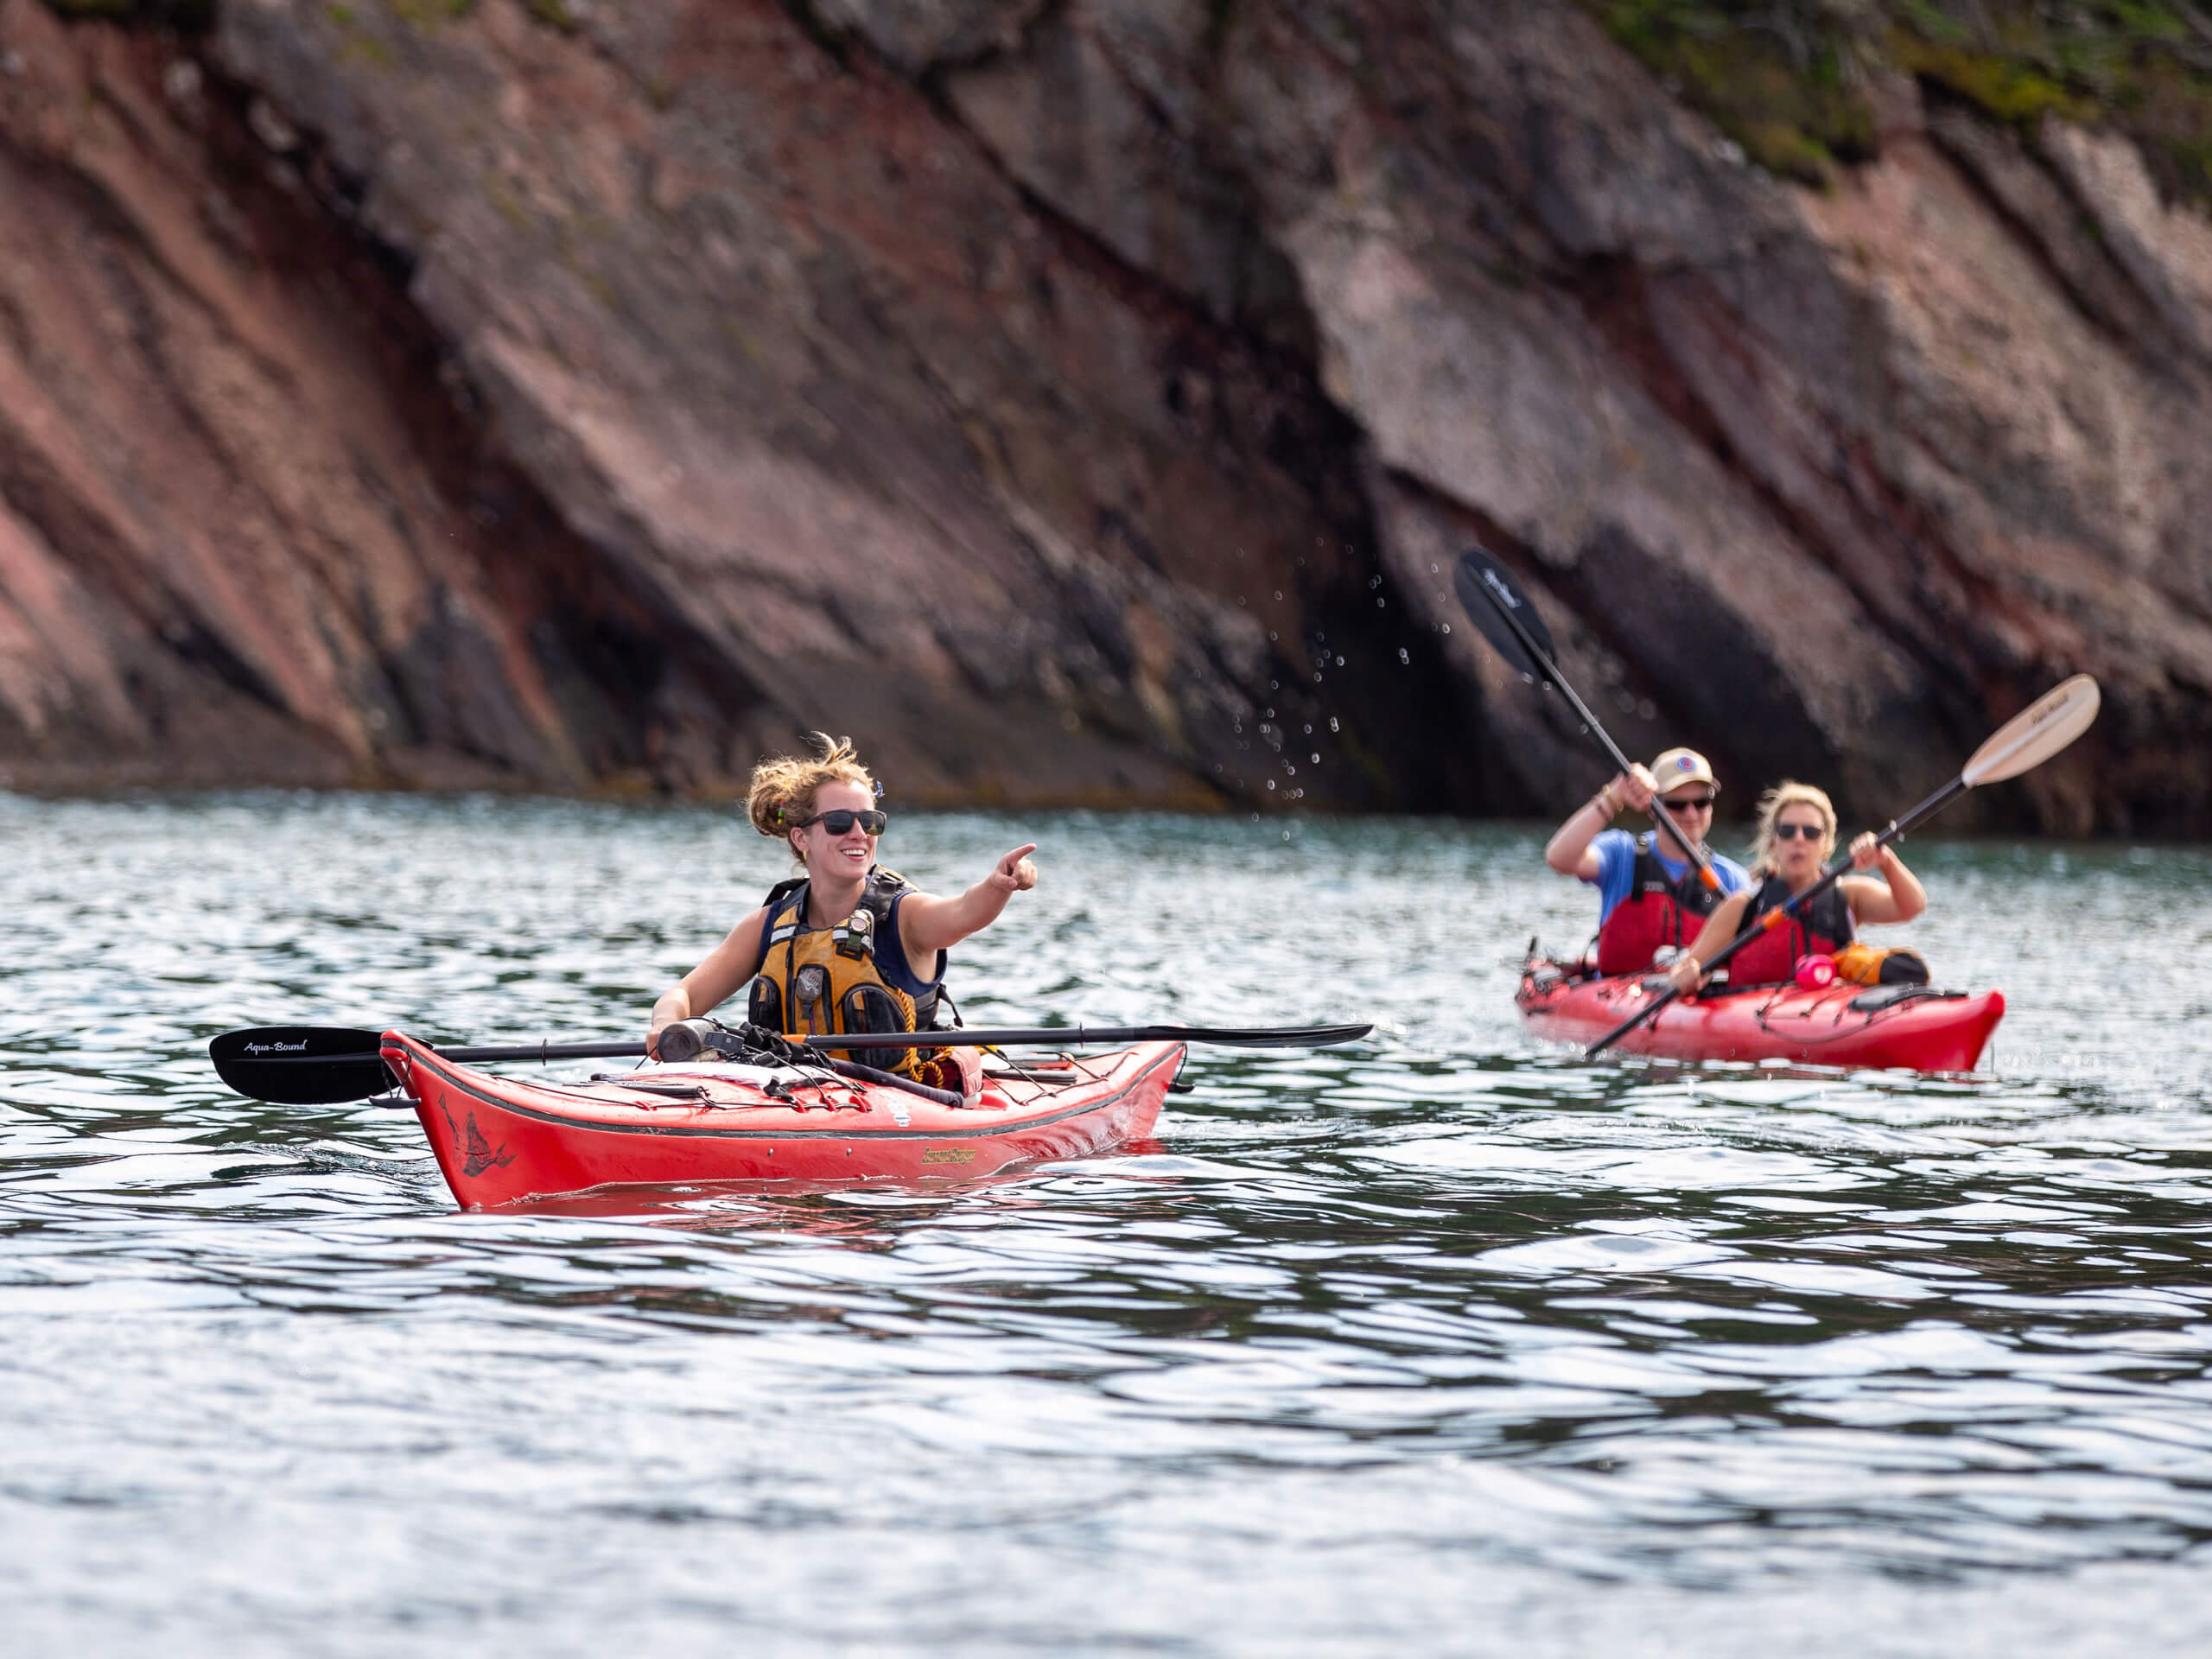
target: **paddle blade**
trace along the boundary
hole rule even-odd
[[[1360,1040],[1372,1033],[1372,1024],[1349,1024],[1321,1027],[1275,1028],[1212,1028],[1165,1027],[1139,1029],[1158,1033],[1141,1040],[1173,1040],[1209,1045],[1262,1048],[1283,1048],[1332,1046]]]
[[[1454,570],[1455,590],[1470,620],[1510,667],[1533,678],[1548,682],[1553,677],[1529,652],[1530,642],[1545,658],[1557,658],[1549,632],[1533,604],[1495,557],[1478,545],[1465,551]]]
[[[1961,779],[1969,787],[2016,777],[2050,759],[2075,741],[2093,721],[2100,707],[2101,693],[2093,677],[2081,673],[2062,683],[1993,734],[1961,768]]]
[[[328,1104],[365,1099],[389,1090],[395,1084],[379,1057],[380,1033],[346,1028],[267,1027],[230,1031],[210,1040],[209,1053],[220,1079],[236,1092],[253,1099],[284,1104]]]

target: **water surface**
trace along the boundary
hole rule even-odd
[[[1537,831],[1425,823],[902,817],[886,861],[944,892],[1033,837],[1046,881],[958,956],[955,984],[969,1020],[1382,1021],[1372,1043],[1313,1054],[1198,1053],[1153,1144],[985,1183],[913,1189],[601,1195],[516,1211],[457,1212],[406,1113],[258,1106],[226,1094],[204,1065],[205,1038],[242,1023],[399,1024],[435,1040],[617,1037],[784,871],[773,850],[721,812],[524,802],[266,795],[60,804],[0,798],[7,1076],[0,1089],[0,1599],[22,1650],[162,1654],[722,1651],[1956,1652],[2201,1650],[2212,1554],[2212,855],[2202,849],[1914,844],[1935,907],[1909,938],[1954,985],[2002,984],[2012,1003],[1986,1075],[1969,1079],[1630,1062],[1589,1065],[1530,1043],[1512,1013],[1510,963],[1530,936],[1579,943],[1592,900],[1540,868]]]

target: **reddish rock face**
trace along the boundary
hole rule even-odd
[[[1437,637],[1458,618],[1446,576],[1471,536],[1516,556],[1566,645],[1568,666],[1632,752],[1689,740],[1718,756],[1738,799],[1784,772],[1822,779],[1863,811],[1892,810],[1942,780],[1980,734],[2070,670],[2098,672],[2113,710],[2094,741],[2030,780],[2024,815],[2053,827],[2206,829],[2212,815],[2206,743],[2212,627],[2206,325],[2212,313],[2212,227],[2198,209],[2161,203],[2128,143],[2051,124],[2032,148],[1954,111],[1927,130],[1911,85],[1880,87],[1885,157],[1825,194],[1777,183],[1674,103],[1573,6],[1509,0],[1465,19],[1393,0],[1286,0],[1235,8],[1226,35],[1208,29],[1211,10],[1077,0],[1033,30],[1022,51],[947,75],[949,96],[1028,187],[1124,252],[1220,305],[1244,256],[1231,227],[1286,258],[1317,337],[1320,379],[1373,447],[1370,494],[1392,585]],[[1442,646],[1504,766],[1548,803],[1567,802],[1599,775],[1566,727],[1460,630]],[[1202,207],[1241,187],[1249,208],[1235,227]]]
[[[1860,813],[1892,810],[1942,779],[1993,722],[2076,667],[2106,681],[2108,713],[2089,742],[1986,810],[2060,828],[2210,830],[2212,226],[2158,196],[2125,141],[2053,125],[2031,144],[1885,88],[1883,158],[1822,195],[1752,170],[1563,0],[1501,0],[1474,25],[1412,0],[628,0],[622,5],[356,6],[229,0],[189,48],[0,0],[0,756],[22,781],[117,777],[734,788],[759,752],[817,725],[854,733],[906,798],[1554,810],[1604,775],[1573,724],[1487,658],[1451,601],[1450,562],[1474,537],[1516,563],[1547,611],[1574,677],[1631,752],[1697,743],[1740,802],[1785,771],[1835,785]]]

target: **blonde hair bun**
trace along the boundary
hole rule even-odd
[[[850,739],[817,732],[808,735],[817,753],[810,757],[779,756],[762,760],[752,772],[747,797],[747,813],[753,826],[761,836],[777,839],[812,814],[816,794],[825,784],[850,783],[880,793],[875,779],[859,761]]]

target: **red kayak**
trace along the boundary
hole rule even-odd
[[[988,1076],[976,1106],[945,1105],[887,1085],[853,1083],[819,1070],[724,1063],[652,1066],[575,1084],[510,1079],[446,1059],[404,1033],[384,1034],[381,1058],[410,1095],[454,1198],[472,1208],[615,1184],[668,1185],[739,1181],[912,1180],[982,1176],[1015,1164],[1093,1154],[1148,1135],[1187,1052],[1182,1044],[1158,1041],[1094,1057],[1032,1061]]]
[[[1851,1067],[1900,1068],[1934,1072],[1972,1071],[2005,1009],[2002,992],[1963,993],[1910,985],[1868,986],[1842,982],[1808,990],[1793,983],[1713,990],[1674,1002],[1615,1045],[1621,1052],[1688,1060],[1783,1060]],[[1595,976],[1551,962],[1532,961],[1525,968],[1516,1001],[1534,1032],[1547,1039],[1585,1045],[1610,1032],[1664,991],[1646,989],[1643,976]]]

